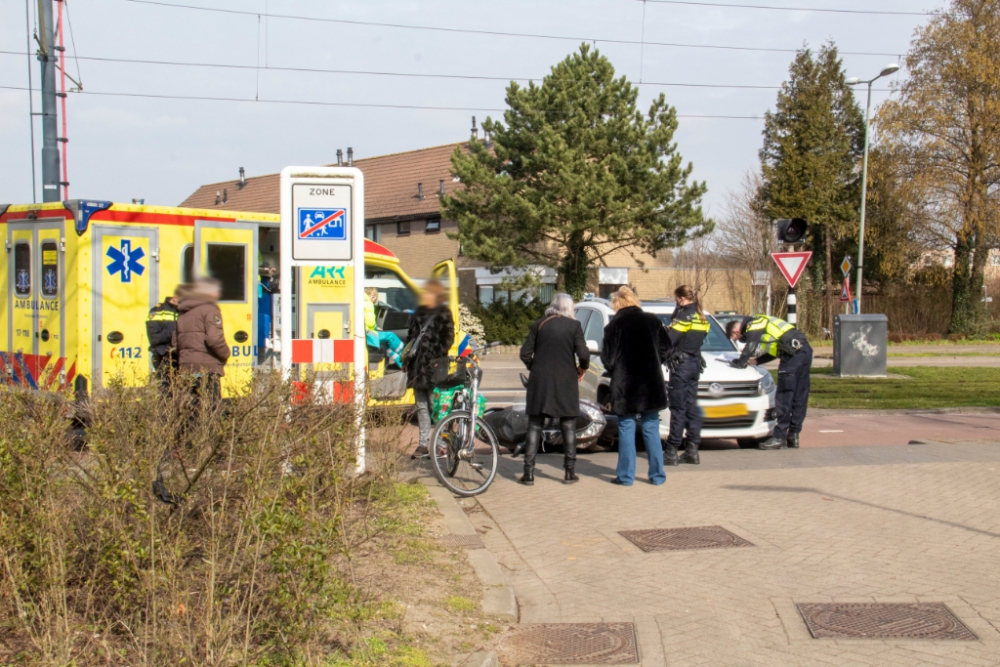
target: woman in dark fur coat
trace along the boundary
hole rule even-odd
[[[431,374],[431,361],[446,356],[454,343],[455,327],[444,286],[438,280],[431,280],[425,283],[420,305],[411,320],[407,341],[419,341],[410,351],[405,362],[409,386],[413,388],[419,427],[419,443],[413,457],[427,456],[429,452],[428,446],[431,432],[431,393],[433,389]]]
[[[670,344],[666,329],[657,316],[644,312],[634,292],[629,287],[622,287],[612,296],[611,306],[617,313],[605,328],[601,358],[606,372],[610,375],[611,404],[612,412],[619,417],[619,452],[616,477],[614,483],[630,487],[634,483],[636,463],[635,433],[637,421],[640,425],[649,461],[649,479],[652,484],[659,485],[665,483],[663,452],[659,434],[659,413],[667,407],[667,394],[661,366],[669,354]]]

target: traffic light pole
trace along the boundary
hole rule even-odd
[[[797,325],[797,298],[795,293],[795,289],[790,287],[788,292],[787,301],[787,322],[793,325]]]

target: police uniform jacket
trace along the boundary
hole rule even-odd
[[[745,345],[740,358],[732,364],[738,367],[745,367],[748,360],[752,357],[756,358],[758,364],[766,363],[776,358],[786,358],[792,356],[787,351],[794,340],[801,347],[808,347],[807,337],[793,325],[779,318],[762,315],[744,318],[741,329],[745,336]]]
[[[150,343],[150,351],[155,363],[164,358],[171,352],[173,336],[179,314],[177,307],[168,301],[167,300],[150,310],[146,325],[148,339]]]
[[[709,331],[709,322],[699,313],[696,304],[689,304],[675,309],[667,332],[671,345],[671,356],[684,355],[696,357],[700,355],[702,345]]]

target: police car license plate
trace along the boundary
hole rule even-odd
[[[732,405],[704,407],[704,414],[706,418],[725,418],[747,416],[750,412],[745,404],[734,404]]]

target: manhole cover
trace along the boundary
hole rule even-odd
[[[620,534],[645,552],[677,550],[704,549],[749,546],[756,546],[720,526],[699,527],[626,531],[619,531]]]
[[[806,624],[814,638],[875,638],[977,640],[977,636],[956,618],[944,604],[938,603],[915,604],[895,603],[835,603],[831,604],[797,604],[798,608]]]
[[[441,537],[442,542],[447,546],[469,548],[476,549],[485,547],[478,534],[449,534]]]
[[[633,664],[639,662],[636,634],[633,623],[568,623],[564,624],[527,624],[518,626],[505,636],[501,644],[502,664],[507,665],[564,664]]]

